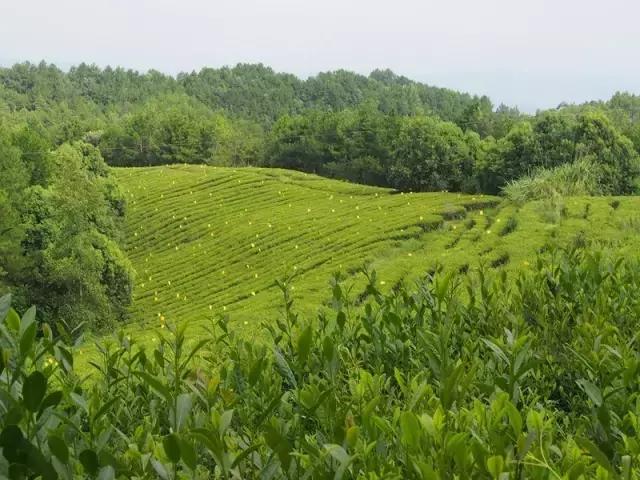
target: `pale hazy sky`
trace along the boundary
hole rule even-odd
[[[618,89],[640,93],[640,0],[321,0],[180,0],[0,0],[0,63],[5,65],[24,60],[53,62],[65,68],[81,61],[102,65],[116,65],[143,70],[153,68],[169,73],[248,62],[260,62],[303,77],[322,71],[344,68],[365,74],[379,66],[427,83],[490,96],[495,103],[503,102],[529,110],[556,106],[560,101],[577,102],[608,97]]]

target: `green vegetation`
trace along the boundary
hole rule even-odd
[[[130,478],[463,479],[640,479],[639,356],[636,339],[640,283],[640,199],[634,196],[640,185],[640,97],[619,93],[607,102],[568,106],[530,116],[504,106],[494,108],[489,99],[427,86],[382,70],[363,76],[344,71],[323,73],[304,81],[255,64],[169,76],[82,65],[65,72],[45,63],[0,70],[0,294],[0,341],[0,478]],[[121,322],[115,337],[104,334]]]
[[[286,305],[279,320],[262,325],[270,338],[264,344],[240,339],[221,317],[212,321],[201,342],[190,346],[185,341],[186,323],[158,334],[152,347],[144,347],[123,334],[99,347],[99,359],[91,365],[91,375],[81,377],[74,371],[73,360],[83,352],[54,338],[46,324],[37,337],[34,308],[20,317],[9,307],[10,297],[0,298],[0,407],[2,417],[0,474],[12,478],[198,478],[416,478],[420,479],[471,478],[571,478],[632,479],[640,475],[637,413],[639,354],[636,339],[640,262],[606,252],[577,250],[547,252],[520,273],[493,272],[485,268],[467,275],[452,273],[429,276],[410,291],[402,287],[386,295],[379,291],[376,273],[365,271],[365,293],[358,295],[337,276],[332,285],[331,309],[312,321],[296,314],[288,285],[280,284]]]
[[[65,73],[50,64],[20,64],[8,69],[0,69],[0,118],[6,117],[8,122],[25,122],[44,131],[52,147],[82,139],[98,147],[110,166],[144,166],[177,163],[200,163],[222,166],[275,166],[406,191],[460,191],[472,193],[498,194],[505,185],[540,168],[552,168],[588,159],[602,169],[602,188],[609,194],[635,193],[640,164],[638,153],[640,138],[640,98],[627,94],[617,94],[608,102],[568,106],[528,116],[502,105],[495,109],[490,100],[424,85],[386,71],[374,71],[368,77],[345,71],[323,73],[303,81],[291,75],[277,73],[261,65],[239,65],[233,68],[211,69],[170,77],[153,71],[145,73],[81,65]]]
[[[605,241],[629,251],[640,247],[637,225],[640,204],[637,197],[618,197],[615,211],[609,198],[550,198],[517,206],[494,197],[439,193],[398,194],[388,190],[345,183],[285,170],[191,166],[114,169],[128,202],[126,251],[137,272],[130,330],[160,325],[160,321],[200,323],[218,313],[230,313],[235,329],[254,332],[256,319],[276,319],[279,309],[279,294],[273,280],[293,275],[293,293],[300,311],[311,316],[326,302],[326,284],[332,273],[339,270],[352,273],[368,262],[378,273],[379,288],[386,291],[419,279],[442,264],[447,270],[464,270],[482,264],[516,270],[534,259],[538,250],[551,245],[575,242]]]
[[[133,282],[131,265],[119,246],[125,210],[124,200],[98,150],[89,144],[78,142],[63,145],[50,151],[46,138],[30,130],[28,126],[13,126],[0,130],[0,245],[0,290],[13,292],[20,309],[35,302],[46,317],[64,322],[67,328],[75,328],[84,323],[99,328],[115,319],[123,320],[130,302]]]
[[[335,270],[356,271],[365,261],[376,261],[377,268],[383,264],[391,267],[382,280],[392,286],[408,271],[427,270],[432,253],[423,238],[436,230],[455,228],[445,218],[459,226],[469,210],[476,213],[498,202],[498,198],[452,194],[394,194],[389,190],[345,183],[285,170],[244,168],[240,169],[197,166],[114,169],[129,204],[127,222],[127,252],[138,274],[132,316],[137,326],[143,321],[157,326],[160,318],[170,321],[204,320],[221,311],[230,312],[237,321],[255,323],[255,312],[274,319],[280,306],[274,279],[294,275],[296,296],[302,297],[311,314],[323,302],[327,280]],[[400,249],[413,267],[396,258],[395,249]]]
[[[516,203],[521,204],[534,200],[548,199],[557,196],[565,197],[578,196],[596,196],[605,194],[601,182],[603,173],[597,164],[587,160],[583,160],[570,164],[566,164],[550,169],[541,169],[530,175],[522,177],[506,186],[503,191],[507,198]]]
[[[635,95],[617,94],[609,102],[567,106],[528,117],[503,105],[495,108],[488,99],[420,84],[387,71],[373,71],[368,77],[345,71],[327,72],[303,81],[260,65],[240,65],[173,76],[83,65],[64,72],[50,64],[25,64],[0,69],[0,165],[6,182],[0,187],[0,289],[14,292],[17,308],[36,303],[45,315],[74,329],[85,321],[90,327],[103,329],[131,313],[150,322],[150,315],[199,317],[209,306],[234,309],[238,304],[273,310],[273,276],[297,273],[306,305],[316,309],[328,274],[341,265],[350,270],[374,259],[389,286],[433,269],[439,260],[452,268],[468,268],[479,260],[501,266],[528,258],[552,240],[578,235],[581,230],[607,232],[611,239],[622,235],[613,227],[614,218],[605,218],[603,229],[587,224],[575,226],[569,196],[586,194],[628,195],[637,191],[640,160],[638,154],[640,100]],[[361,193],[338,195],[329,184],[316,179],[317,190],[299,188],[302,178],[276,170],[240,172],[227,182],[230,170],[219,169],[219,183],[194,184],[183,168],[150,170],[147,178],[117,173],[129,191],[125,202],[104,164],[122,167],[179,164],[282,167],[406,192],[432,192],[413,203],[388,191],[338,184],[341,191]],[[504,187],[522,211],[507,203],[479,218],[479,209],[466,208],[468,198],[457,193],[500,195]],[[278,176],[292,184],[294,201],[290,212],[276,194]],[[128,309],[133,283],[131,267],[122,250],[124,243],[138,274],[134,308]],[[155,177],[159,170],[176,174],[174,191]],[[127,235],[119,231],[129,201],[132,208]],[[206,219],[215,231],[206,236],[193,221]],[[207,192],[199,207],[183,192]],[[593,201],[594,215],[609,209],[605,200]],[[492,227],[493,219],[518,225],[511,229]],[[350,220],[346,208],[359,206],[364,211]],[[326,199],[334,194],[345,202],[339,209]],[[238,224],[246,220],[255,227],[244,231]],[[545,212],[523,218],[528,208]],[[525,204],[533,199],[542,201],[541,207]],[[272,235],[257,227],[271,224]],[[214,271],[225,271],[225,277],[216,278]]]

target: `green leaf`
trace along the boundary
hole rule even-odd
[[[10,308],[5,318],[6,323],[10,329],[14,331],[14,332],[18,332],[20,328],[20,318],[18,314],[16,313],[14,309]]]
[[[509,419],[511,425],[514,431],[516,438],[520,436],[522,429],[523,422],[522,417],[516,407],[510,402],[508,402],[505,408],[505,412],[506,412]]]
[[[60,362],[65,370],[65,371],[70,372],[73,368],[73,355],[65,348],[59,345],[58,344],[55,348],[56,353],[56,357]]]
[[[299,337],[297,345],[298,349],[298,357],[301,364],[306,363],[310,350],[313,338],[313,331],[310,324],[302,332]]]
[[[189,415],[192,407],[192,399],[191,394],[187,393],[181,393],[177,398],[176,423],[175,427],[176,431],[180,431],[182,426]]]
[[[274,348],[274,356],[277,369],[281,376],[286,380],[289,385],[293,387],[297,387],[297,383],[294,375],[288,363],[280,351],[276,348]]]
[[[99,466],[99,460],[97,454],[93,450],[87,449],[80,453],[79,459],[86,473],[93,476],[97,473]]]
[[[42,401],[46,393],[47,385],[47,379],[41,372],[35,371],[25,379],[22,389],[23,402],[26,408],[32,412],[37,412]]]
[[[168,388],[164,385],[157,379],[146,372],[135,372],[135,374],[145,381],[152,390],[161,397],[168,403],[172,403],[171,400],[171,394]]]
[[[30,353],[33,346],[35,340],[36,332],[37,327],[35,323],[31,323],[31,324],[27,326],[25,330],[21,335],[19,345],[20,353],[24,358]]]
[[[506,364],[510,363],[508,358],[502,349],[497,344],[487,339],[483,338],[480,340],[491,349],[496,355],[498,357]]]
[[[114,480],[115,478],[115,470],[112,465],[107,465],[100,469],[99,473],[97,477],[97,480]]]
[[[0,323],[4,321],[11,307],[11,298],[12,300],[11,294],[8,294],[1,297],[0,298]]]
[[[278,456],[279,459],[285,470],[288,469],[291,462],[291,453],[292,447],[288,439],[280,433],[277,429],[270,425],[266,425],[265,430],[264,437],[267,444]]]
[[[584,462],[578,461],[572,465],[569,469],[566,474],[566,478],[569,480],[582,480],[586,477],[584,475],[586,471],[586,466]]]
[[[182,363],[181,365],[181,369],[184,369],[188,365],[191,360],[202,348],[210,343],[210,339],[205,338],[196,343],[191,349],[190,352]]]
[[[349,448],[353,448],[356,446],[359,436],[360,430],[358,426],[356,425],[352,425],[354,426],[349,427],[346,432],[345,439],[346,443]]]
[[[222,436],[230,426],[233,414],[233,410],[227,410],[220,416],[220,420],[219,431],[220,435]]]
[[[173,463],[178,463],[181,457],[180,444],[179,437],[175,434],[171,434],[164,437],[162,443],[163,443],[163,447],[168,459]]]
[[[36,311],[35,307],[30,307],[23,315],[20,324],[20,328],[19,332],[21,336],[23,335],[30,326],[35,324],[36,316]]]
[[[400,417],[401,437],[403,443],[412,448],[418,448],[421,434],[421,428],[420,423],[416,415],[411,412],[406,411],[401,413]]]
[[[17,447],[24,439],[23,433],[20,428],[16,425],[7,425],[0,434],[0,447],[5,449],[9,447]]]
[[[28,478],[30,473],[29,469],[26,465],[17,463],[13,463],[9,466],[8,473],[8,478],[11,480],[22,480]]]
[[[50,407],[54,407],[59,404],[63,397],[63,391],[54,391],[45,397],[40,406],[39,411],[40,416],[44,411],[46,409]]]
[[[261,443],[256,443],[247,448],[246,448],[239,453],[234,459],[231,466],[232,469],[236,467],[243,459],[247,457],[252,453],[257,450],[261,447]]]
[[[196,469],[197,465],[197,454],[195,449],[192,443],[183,438],[180,438],[180,449],[181,457],[183,461],[192,471]]]
[[[115,397],[111,399],[101,406],[99,410],[97,411],[93,417],[92,421],[95,422],[101,417],[105,414],[110,411],[112,406],[117,402],[120,400],[119,396],[115,396]]]
[[[339,284],[335,284],[333,288],[333,297],[336,301],[340,301],[342,298],[343,297],[342,290]]]
[[[164,465],[155,459],[151,459],[151,463],[154,469],[160,478],[164,480],[168,480],[169,478],[169,474]]]
[[[590,399],[595,406],[598,407],[602,406],[603,400],[602,393],[598,387],[589,381],[585,379],[581,379],[576,382],[580,386]]]
[[[338,462],[343,463],[349,461],[349,456],[348,454],[341,445],[333,444],[325,444],[324,447],[332,457],[336,459]]]
[[[159,350],[155,349],[153,353],[156,364],[162,369],[164,369],[165,362],[162,354]]]
[[[49,448],[52,454],[56,457],[64,464],[68,463],[69,455],[69,451],[67,446],[64,440],[60,437],[56,435],[50,435],[48,438],[48,442]]]
[[[193,429],[190,433],[193,438],[199,443],[209,450],[216,460],[216,461],[221,462],[223,461],[223,450],[216,432],[203,428],[199,428],[197,429]]]
[[[577,445],[588,452],[596,462],[609,471],[614,473],[614,470],[608,458],[607,457],[598,446],[586,438],[578,437],[576,440]]]
[[[262,357],[257,358],[250,370],[248,378],[249,385],[252,387],[255,385],[260,376],[262,372],[265,361],[265,356],[260,356]]]
[[[341,480],[343,477],[348,467],[353,460],[353,457],[349,456],[342,446],[335,444],[325,444],[324,447],[334,459],[335,459],[339,462],[339,466],[334,475],[334,480]]]
[[[498,454],[497,456],[493,456],[487,459],[487,469],[494,479],[498,479],[504,468],[504,458]]]
[[[29,442],[25,442],[25,450],[27,454],[27,464],[31,470],[35,472],[44,480],[57,480],[58,476],[54,468],[46,457],[41,453],[40,449]]]
[[[71,399],[80,407],[87,413],[89,413],[89,408],[86,400],[83,396],[71,391],[70,395]]]

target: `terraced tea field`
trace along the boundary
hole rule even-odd
[[[328,283],[335,270],[353,274],[367,261],[377,271],[381,289],[391,288],[404,278],[406,282],[420,277],[440,263],[447,268],[463,269],[484,263],[491,268],[524,267],[535,258],[536,251],[549,242],[593,238],[619,243],[630,249],[637,249],[640,224],[638,199],[581,198],[567,200],[560,215],[544,203],[536,202],[517,208],[494,197],[441,193],[401,194],[385,189],[356,185],[285,170],[248,168],[240,169],[198,166],[114,169],[128,198],[128,253],[137,272],[130,330],[160,325],[164,322],[187,321],[197,324],[225,311],[240,329],[251,332],[256,323],[277,316],[283,299],[273,281],[294,275],[292,282],[298,312],[311,313],[328,298]],[[354,280],[354,294],[358,293],[359,280]]]

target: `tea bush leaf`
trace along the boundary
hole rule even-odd
[[[163,447],[168,459],[173,463],[178,463],[181,457],[180,442],[179,437],[175,434],[171,434],[164,437],[162,441]]]
[[[97,476],[97,480],[114,480],[116,477],[115,473],[115,469],[110,465],[109,465],[102,467],[99,471]]]
[[[421,428],[419,420],[413,412],[402,412],[400,416],[400,425],[402,436],[402,440],[404,444],[413,449],[417,449],[419,447],[421,434]]]
[[[184,423],[188,418],[191,411],[192,405],[192,395],[187,393],[183,393],[178,396],[176,402],[177,407],[176,416],[176,423],[175,427],[176,431],[180,431]]]
[[[575,442],[584,450],[591,455],[596,462],[604,468],[610,472],[615,472],[608,458],[596,444],[586,438],[578,437]]]
[[[34,320],[25,327],[21,334],[20,341],[20,353],[23,357],[28,355],[31,351],[35,340],[37,326]]]
[[[93,450],[87,449],[80,452],[79,456],[79,460],[83,467],[86,473],[90,475],[94,475],[98,472],[99,466],[99,462],[97,454]]]
[[[181,458],[187,466],[187,467],[193,471],[196,470],[198,463],[198,455],[192,443],[186,439],[180,436],[179,442],[180,454]]]
[[[46,393],[47,385],[47,379],[40,371],[35,371],[28,376],[24,381],[22,388],[22,394],[24,405],[26,408],[32,412],[37,412]]]
[[[306,326],[298,338],[297,349],[300,363],[303,365],[306,363],[311,347],[313,339],[313,331],[311,325]]]
[[[577,381],[578,385],[582,388],[596,407],[600,407],[602,405],[603,401],[602,393],[598,387],[589,381],[585,379],[581,379]]]
[[[282,354],[279,349],[275,348],[273,352],[275,361],[276,367],[278,371],[283,378],[291,387],[297,387],[297,382],[289,364],[285,358]]]
[[[87,413],[89,413],[89,407],[86,399],[81,395],[77,393],[73,392],[72,391],[69,395],[71,399],[75,405],[80,407]]]
[[[160,381],[151,375],[146,372],[135,372],[135,374],[141,378],[154,392],[168,403],[171,404],[171,394],[168,388]]]
[[[233,410],[227,410],[220,416],[220,420],[219,431],[220,435],[223,436],[229,427],[231,423],[233,415]]]
[[[56,435],[49,435],[48,440],[48,444],[51,451],[62,463],[66,464],[69,459],[69,452],[68,448],[66,444],[62,438]]]
[[[20,317],[11,307],[5,318],[5,323],[6,321],[7,326],[15,332],[18,332],[20,328]]]
[[[8,314],[11,307],[11,303],[12,297],[10,294],[7,294],[0,297],[0,323],[4,322],[7,315]]]

